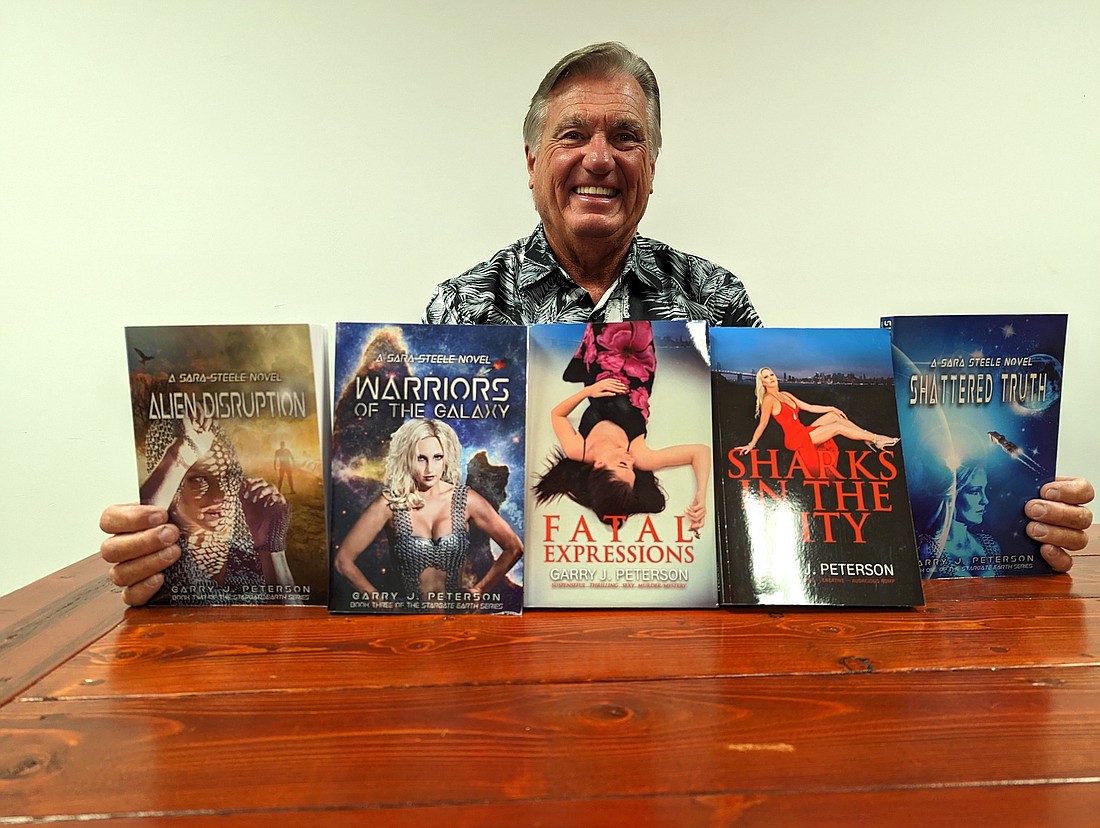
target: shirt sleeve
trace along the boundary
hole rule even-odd
[[[466,321],[462,317],[457,301],[457,291],[449,290],[446,282],[436,287],[425,309],[422,318],[422,324],[462,324]]]

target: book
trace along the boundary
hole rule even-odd
[[[1006,314],[988,315],[894,316],[881,320],[892,336],[896,389],[902,437],[909,450],[906,468],[924,578],[1051,573],[1035,542],[1026,535],[1024,507],[1044,483],[1054,479],[1067,322],[1065,314]]]
[[[714,607],[717,602],[713,504],[709,377],[705,323],[677,321],[534,325],[529,328],[527,447],[528,451],[526,604],[530,607]]]
[[[907,442],[899,436],[888,333],[877,329],[711,328],[711,335],[720,563],[721,604],[911,606],[924,603],[902,458]]]
[[[336,325],[331,520],[330,611],[345,613],[473,613],[520,614],[523,608],[524,454],[526,335],[524,327],[362,323],[341,322]]]
[[[149,604],[181,606],[249,604],[325,604],[327,599],[325,444],[328,415],[324,329],[307,324],[127,327],[125,333],[141,503],[163,505],[180,531],[181,558],[166,570],[164,584]]]

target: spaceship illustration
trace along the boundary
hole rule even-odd
[[[988,435],[991,441],[998,446],[1010,457],[1020,462],[1025,466],[1037,474],[1041,475],[1045,474],[1045,470],[1019,446],[1008,439],[1001,433],[994,431],[989,431]]]
[[[477,376],[484,376],[494,371],[498,371],[504,368],[508,364],[508,360],[504,358],[501,358],[494,361],[493,363],[482,368],[477,372]]]

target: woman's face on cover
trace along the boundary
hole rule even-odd
[[[446,456],[440,440],[436,437],[431,436],[420,439],[416,444],[411,472],[417,487],[420,491],[426,491],[434,486],[440,479],[446,467]]]
[[[614,447],[596,455],[593,459],[593,467],[597,469],[606,469],[617,479],[632,487],[634,486],[636,475],[634,470],[635,460],[632,454],[626,449]]]
[[[983,522],[985,512],[989,502],[987,495],[987,488],[988,480],[987,473],[982,469],[976,469],[967,481],[959,490],[956,495],[956,519],[969,526],[977,526]]]
[[[227,533],[227,513],[225,502],[224,480],[215,468],[212,458],[206,455],[188,469],[180,486],[174,504],[175,519],[182,529],[189,532],[198,530],[210,532]]]
[[[761,369],[760,376],[761,384],[767,389],[775,389],[778,385],[778,381],[774,372],[770,368]]]

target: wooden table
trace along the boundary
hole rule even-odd
[[[924,609],[897,611],[770,611],[532,612],[523,617],[345,617],[310,608],[124,610],[98,559],[85,560],[0,600],[0,823],[86,824],[93,816],[120,825],[380,825],[487,826],[932,825],[1067,826],[1100,824],[1100,562],[1095,541],[1069,576],[931,582]]]

